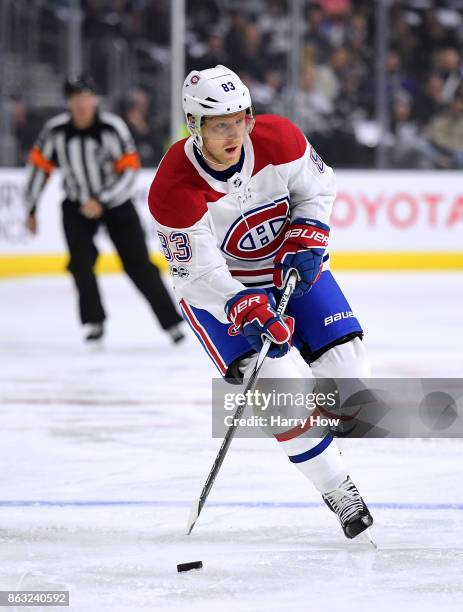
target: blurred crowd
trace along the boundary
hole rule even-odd
[[[298,92],[293,92],[288,81],[289,57],[294,36],[288,0],[187,0],[187,71],[225,64],[237,71],[250,88],[257,112],[287,114],[296,104],[298,124],[328,163],[338,167],[368,167],[374,165],[375,151],[380,138],[386,147],[389,166],[395,168],[463,168],[463,0],[410,0],[391,3],[389,44],[386,62],[389,121],[387,133],[381,135],[376,120],[376,53],[377,27],[374,2],[367,0],[306,0],[299,26],[302,44],[301,69]],[[103,40],[106,36],[119,37],[131,45],[141,41],[156,51],[168,51],[170,0],[83,0],[84,18],[84,41]],[[168,143],[168,101],[156,89],[156,83],[140,82],[121,99],[115,110],[122,113],[129,124],[139,148],[144,166],[158,164]],[[27,111],[18,100],[17,136],[21,141],[22,156],[29,143],[34,124],[27,121]],[[104,80],[105,76],[96,65],[91,67],[98,82]]]

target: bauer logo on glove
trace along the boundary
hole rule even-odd
[[[287,353],[291,346],[291,340],[294,329],[294,321],[293,317],[278,314],[275,309],[276,303],[273,295],[257,289],[248,289],[239,293],[228,301],[225,308],[226,313],[229,319],[245,336],[254,350],[260,352],[265,336],[272,341],[268,356],[272,358],[281,357]]]
[[[275,265],[273,280],[276,287],[280,290],[284,288],[291,270],[296,270],[298,277],[298,281],[293,295],[295,298],[300,297],[309,291],[321,275],[324,252],[328,243],[329,227],[317,220],[298,218],[292,222],[285,235],[284,241],[277,253],[274,261]]]

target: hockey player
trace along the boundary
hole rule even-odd
[[[162,160],[150,189],[149,203],[184,316],[222,375],[240,381],[252,371],[264,337],[271,338],[272,347],[261,371],[262,378],[290,378],[296,376],[294,362],[287,354],[292,344],[310,366],[315,377],[369,377],[369,365],[362,342],[362,329],[329,269],[328,243],[330,214],[335,195],[335,182],[332,169],[323,162],[298,128],[287,119],[272,115],[254,116],[249,90],[232,70],[220,65],[214,68],[191,72],[185,80],[182,91],[182,103],[191,137],[174,144]],[[348,475],[332,436],[318,439],[301,435],[301,428],[275,436],[293,463],[312,481],[331,510],[336,513],[346,536],[351,539],[369,527],[373,520],[356,487]],[[274,308],[291,270],[297,270],[298,282],[284,316],[279,316]]]

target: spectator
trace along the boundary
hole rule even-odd
[[[350,47],[353,50],[357,57],[365,58],[371,56],[371,49],[369,49],[369,40],[368,23],[365,15],[359,12],[353,14],[348,28],[348,32],[347,36]]]
[[[463,168],[463,92],[459,91],[458,93],[450,104],[448,109],[433,119],[425,129],[425,133],[434,150],[436,166],[439,168]]]
[[[14,127],[17,144],[16,158],[16,162],[19,166],[25,164],[30,150],[35,139],[39,128],[37,119],[31,114],[29,109],[24,100],[19,97],[13,100],[14,106]]]
[[[270,61],[265,52],[265,46],[263,43],[263,33],[256,23],[250,21],[245,24],[243,31],[242,45],[240,47],[228,50],[231,63],[238,72],[243,71],[247,72],[255,79],[259,81],[263,81],[265,72],[270,65]]]
[[[213,67],[219,64],[227,65],[228,61],[228,56],[225,45],[225,39],[218,27],[210,30],[207,40],[207,46],[204,54],[199,57],[194,57],[189,60],[189,65],[188,72],[193,69],[201,70]]]
[[[425,59],[427,54],[421,54],[420,51],[421,44],[417,29],[414,25],[404,18],[403,13],[399,11],[399,15],[392,21],[390,45],[397,50],[400,56],[403,68],[406,72],[414,74],[419,72],[424,69],[427,69]]]
[[[437,51],[434,55],[434,65],[437,72],[443,80],[443,85],[442,94],[444,102],[450,102],[453,98],[462,80],[461,57],[459,51],[453,48],[445,48]]]
[[[353,69],[352,56],[350,50],[346,47],[339,47],[332,52],[329,65],[325,66],[319,67],[318,72],[318,87],[329,100],[334,100],[339,94],[343,81],[349,76]]]
[[[307,30],[305,39],[308,50],[314,61],[320,64],[328,62],[331,50],[331,47],[326,34],[325,27],[325,14],[318,2],[307,4],[306,15]]]
[[[275,100],[282,90],[283,82],[283,72],[277,69],[271,68],[265,72],[264,82],[253,80],[248,73],[241,73],[244,81],[251,91],[251,95],[256,112],[261,113],[269,113],[273,112]]]
[[[388,82],[387,84],[389,100],[393,101],[395,96],[401,92],[405,91],[413,95],[415,91],[415,85],[414,81],[404,70],[399,52],[395,48],[391,48],[388,53],[386,62],[388,73]]]
[[[170,10],[171,4],[170,0],[156,0],[155,2],[151,1],[145,3],[144,16],[145,29],[144,30],[144,38],[153,43],[159,45],[168,46],[170,42],[170,30],[168,26],[170,17]]]
[[[320,0],[320,4],[325,13],[324,25],[325,35],[331,47],[335,48],[347,44],[347,35],[349,24],[349,20],[350,16],[349,12],[351,7],[350,0]]]
[[[287,0],[269,0],[267,11],[259,19],[258,24],[261,29],[264,36],[268,42],[266,51],[271,58],[274,65],[283,66],[285,63],[292,44],[292,25],[289,13],[289,8]],[[300,26],[302,33],[305,25],[301,23]]]
[[[428,148],[420,133],[418,122],[413,118],[412,111],[412,97],[404,90],[395,94],[393,105],[391,132],[389,136],[389,155],[391,168],[413,168],[428,169],[432,167],[432,161],[431,157],[428,153]]]
[[[427,79],[423,90],[417,95],[414,108],[415,112],[415,117],[421,126],[428,123],[432,117],[440,113],[444,108],[444,102],[443,89],[444,83],[442,77],[437,73],[433,73]]]
[[[459,44],[455,31],[445,26],[442,20],[441,13],[440,11],[432,10],[427,10],[425,14],[424,24],[420,34],[420,39],[422,42],[423,47],[429,50],[438,50],[444,48],[458,48]]]
[[[127,122],[135,142],[140,158],[142,167],[153,167],[157,165],[162,157],[163,153],[162,141],[156,135],[149,117],[150,103],[150,99],[148,94],[143,88],[138,88],[130,93],[124,118]]]
[[[329,145],[331,133],[331,127],[330,118],[334,108],[331,100],[318,85],[318,71],[316,67],[308,67],[303,72],[300,79],[300,88],[296,95],[296,102],[299,113],[299,123],[301,128],[313,144],[319,151],[321,155],[326,157],[325,152]]]
[[[334,108],[331,120],[333,131],[324,155],[329,165],[353,167],[364,165],[368,166],[370,162],[371,151],[358,142],[356,136],[356,126],[366,119],[367,114],[362,99],[362,91],[360,75],[353,72],[343,80],[337,97],[334,103]]]
[[[199,0],[194,2],[184,2],[187,10],[187,16],[189,24],[189,29],[195,33],[199,37],[203,39],[207,37],[212,28],[220,27],[221,23],[220,23],[222,15],[219,9],[217,0]],[[150,3],[156,4],[158,0],[155,1]],[[197,68],[196,64],[193,68]]]

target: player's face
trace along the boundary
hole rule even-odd
[[[214,117],[207,117],[202,127],[203,146],[206,158],[210,158],[224,169],[238,162],[241,154],[241,149],[246,131],[246,111],[241,111],[233,114]]]
[[[71,95],[68,99],[68,106],[75,124],[79,127],[84,128],[91,125],[94,120],[98,102],[97,96],[91,92],[83,92]]]

